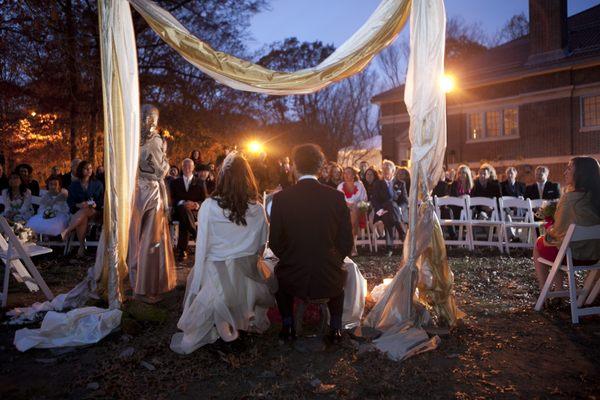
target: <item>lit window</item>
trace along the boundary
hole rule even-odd
[[[518,134],[518,113],[517,108],[509,108],[504,110],[504,117],[503,121],[504,125],[504,133],[503,131],[504,136],[510,136]]]
[[[581,109],[582,113],[582,127],[600,127],[600,95],[598,96],[591,96],[582,98],[582,105]]]
[[[468,132],[468,140],[478,140],[487,138],[492,139],[506,137],[518,137],[518,108],[514,107],[500,110],[496,110],[478,113],[467,114]]]
[[[483,137],[483,126],[482,115],[478,113],[474,114],[469,114],[469,131],[470,139],[476,140]]]
[[[500,124],[501,124],[500,119],[501,111],[493,111],[491,112],[486,112],[486,137],[497,137],[501,135]]]

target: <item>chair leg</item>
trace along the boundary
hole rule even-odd
[[[584,282],[584,286],[581,294],[578,296],[577,301],[577,305],[578,307],[582,307],[584,303],[584,302],[588,297],[595,281],[598,270],[593,270],[591,271],[590,271]]]
[[[536,303],[535,307],[535,311],[539,311],[541,310],[548,295],[548,293],[552,284],[557,271],[560,264],[560,259],[553,264],[551,268],[548,276]]]
[[[586,301],[585,300],[585,305],[589,305],[592,304],[600,292],[600,275],[597,280]]]
[[[4,275],[3,283],[2,300],[2,308],[5,308],[7,304],[8,292],[10,273],[10,262],[7,261],[5,264]]]
[[[573,269],[571,260],[569,258],[568,265],[569,263],[568,272],[568,280],[569,288],[570,304],[572,320],[572,324],[579,324],[579,317],[577,303],[577,298],[576,281]]]

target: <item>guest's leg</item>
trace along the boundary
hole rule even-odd
[[[294,297],[280,289],[275,295],[276,300],[278,308],[282,318],[282,323],[284,327],[292,327],[294,322],[293,313],[293,305]]]
[[[192,211],[188,210],[184,205],[178,205],[176,209],[177,214],[180,225],[179,226],[178,249],[181,252],[187,250],[189,239],[189,235],[191,234],[195,236],[196,229],[195,226],[195,222]]]
[[[328,306],[330,314],[330,329],[342,330],[342,319],[344,299],[344,290],[338,296],[331,298],[328,303]]]

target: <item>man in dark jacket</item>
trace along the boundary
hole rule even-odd
[[[324,161],[324,156],[320,148],[313,144],[304,144],[294,149],[293,158],[299,182],[276,194],[273,200],[269,244],[274,253],[280,259],[274,271],[280,285],[276,297],[283,322],[283,328],[279,338],[285,341],[292,340],[295,336],[293,325],[293,297],[304,299],[329,299],[328,306],[331,315],[330,322],[330,331],[327,337],[331,343],[338,343],[341,339],[342,317],[346,273],[343,269],[344,260],[351,252],[353,245],[353,237],[349,210],[346,205],[343,193],[319,183],[316,177]]]
[[[522,182],[517,181],[517,171],[515,167],[510,167],[506,169],[506,180],[501,183],[502,196],[522,197],[525,195],[526,185]]]
[[[560,198],[560,184],[552,182],[548,180],[549,170],[547,166],[538,166],[535,170],[536,183],[527,186],[525,193],[525,197],[534,200],[538,199],[549,200],[555,200]]]
[[[179,260],[187,259],[187,251],[190,234],[194,239],[197,233],[196,228],[196,223],[198,211],[202,202],[207,196],[207,190],[205,182],[194,176],[194,163],[190,158],[183,160],[182,169],[182,176],[171,181],[170,189],[171,199],[171,204],[174,211],[174,218],[179,221],[179,231],[177,247]]]

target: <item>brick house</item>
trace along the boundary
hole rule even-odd
[[[533,182],[533,169],[540,164],[550,167],[550,180],[562,181],[562,172],[569,159],[576,155],[590,155],[600,159],[600,5],[567,18],[567,0],[529,0],[530,34],[497,47],[491,48],[456,65],[446,66],[447,73],[455,76],[456,88],[447,95],[447,123],[448,141],[445,163],[453,169],[463,162],[476,170],[482,161],[490,161],[502,175],[507,166],[516,166],[519,171],[519,180]],[[410,156],[410,144],[408,138],[409,119],[403,100],[403,86],[376,95],[372,101],[380,106],[380,123],[382,127],[382,154],[401,164]]]

